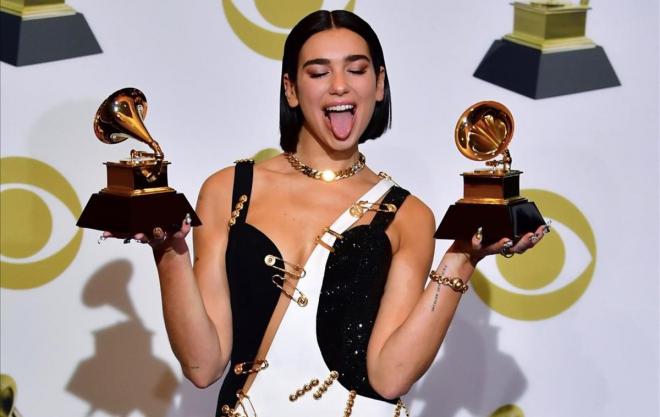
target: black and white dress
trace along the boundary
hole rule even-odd
[[[282,278],[292,279],[281,271],[286,268],[279,250],[265,234],[245,221],[249,208],[254,164],[248,161],[236,164],[232,204],[233,213],[226,254],[226,263],[233,320],[233,345],[230,369],[221,387],[216,416],[252,415],[256,412],[261,417],[305,416],[332,417],[349,416],[390,417],[401,414],[402,404],[399,399],[386,400],[374,391],[367,378],[366,352],[387,279],[392,257],[391,245],[385,231],[409,192],[395,185],[390,179],[384,178],[357,201],[372,203],[380,201],[379,208],[389,204],[390,211],[377,213],[369,224],[353,226],[361,215],[355,205],[345,211],[333,224],[329,225],[303,267],[305,276],[297,280],[297,288],[265,358],[255,358],[281,293]],[[247,370],[259,371],[248,392],[237,393],[242,390],[248,376]],[[268,367],[259,360],[267,360]]]

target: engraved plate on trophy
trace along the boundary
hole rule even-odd
[[[441,222],[434,236],[439,239],[453,239],[470,240],[479,227],[483,227],[483,243],[488,244],[505,237],[516,240],[526,233],[534,231],[545,222],[535,204],[519,195],[519,180],[522,172],[511,169],[512,158],[508,148],[513,136],[514,124],[510,111],[500,103],[491,101],[482,101],[471,106],[460,116],[455,129],[455,142],[461,154],[474,161],[486,161],[486,167],[463,173],[464,193],[463,197],[450,207]],[[499,155],[502,159],[496,160]]]
[[[185,196],[168,186],[167,169],[170,163],[164,159],[164,155],[160,146],[148,132],[143,122],[147,112],[147,102],[143,92],[134,88],[124,88],[114,93],[103,102],[97,111],[94,122],[94,132],[99,140],[107,144],[116,144],[130,138],[135,139],[149,146],[152,152],[131,150],[129,158],[116,162],[106,162],[107,176],[107,186],[92,196],[83,211],[77,223],[79,227],[108,231],[117,234],[129,234],[144,233],[150,236],[155,227],[159,227],[166,231],[173,232],[179,229],[186,214],[190,214],[192,226],[202,225]]]

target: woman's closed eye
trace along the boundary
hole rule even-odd
[[[356,69],[349,69],[348,72],[355,75],[361,75],[366,73],[367,72],[367,68],[360,68]]]

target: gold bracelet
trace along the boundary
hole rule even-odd
[[[464,293],[470,288],[467,284],[463,282],[461,278],[457,277],[447,277],[440,274],[435,271],[430,271],[429,278],[433,281],[439,283],[437,284],[445,285],[449,287],[456,292]]]

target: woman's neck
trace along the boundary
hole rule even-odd
[[[305,164],[313,168],[321,170],[331,170],[338,171],[346,168],[358,160],[359,154],[357,144],[349,149],[342,149],[338,150],[323,146],[317,141],[312,138],[302,138],[301,136],[297,145],[297,149],[295,153],[296,157]]]

